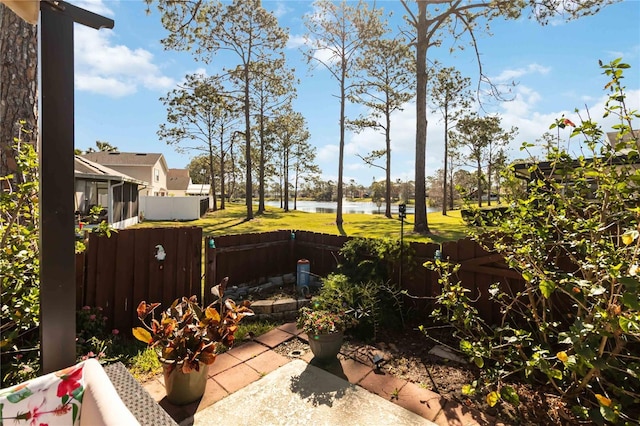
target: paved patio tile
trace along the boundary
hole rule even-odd
[[[262,376],[254,370],[254,369],[243,363],[216,375],[213,379],[223,387],[227,392],[232,393],[257,380]]]
[[[495,424],[495,419],[477,410],[467,408],[457,403],[449,401],[437,417],[432,421],[441,426],[448,425],[481,426],[490,426]]]
[[[241,363],[243,361],[228,353],[230,352],[225,352],[216,356],[214,363],[209,366],[208,372],[208,376],[211,377],[219,373],[235,366]]]
[[[188,411],[182,406],[177,406],[172,404],[165,398],[158,402],[161,407],[168,413],[170,417],[174,419],[177,423],[181,423],[185,419],[192,416],[193,412]]]
[[[403,407],[429,420],[435,419],[443,410],[448,401],[438,394],[427,389],[422,388],[414,383],[408,382],[400,391],[397,398],[394,402]]]
[[[285,364],[290,361],[289,359],[273,351],[269,350],[245,362],[245,364],[249,366],[255,370],[262,375],[267,374]]]
[[[357,384],[359,382],[373,370],[370,366],[366,365],[352,359],[339,357],[342,367],[344,374],[349,382],[353,384]]]
[[[310,363],[314,356],[313,352],[310,349],[306,351],[300,358],[301,359],[308,363]]]
[[[250,342],[234,348],[228,351],[227,353],[239,359],[240,360],[245,361],[254,357],[269,349],[266,346],[259,343],[254,342]]]
[[[302,330],[297,328],[297,326],[295,322],[288,322],[276,328],[296,336],[303,332],[302,331]]]
[[[162,376],[157,376],[152,379],[142,384],[143,388],[148,392],[155,401],[159,401],[166,396],[166,391],[163,382],[158,379]]]
[[[345,356],[353,359],[362,363],[373,367],[373,363],[372,358],[377,354],[382,354],[382,352],[373,346],[369,345],[361,346],[356,349],[352,349],[347,346],[343,345],[341,349],[341,353]]]
[[[189,412],[194,413],[204,409],[218,401],[229,395],[229,393],[218,383],[212,378],[208,378],[206,386],[204,396],[200,400],[186,406],[185,405],[185,409]]]
[[[284,331],[280,330],[276,328],[262,335],[255,338],[255,341],[259,342],[269,347],[269,348],[273,348],[286,341],[294,337],[293,335]]]
[[[379,373],[374,370],[361,380],[358,384],[364,388],[388,400],[391,400],[393,396],[403,388],[408,383],[405,381],[397,378],[389,374]]]

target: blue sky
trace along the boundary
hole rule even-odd
[[[488,112],[501,114],[503,127],[517,126],[520,132],[511,144],[510,155],[514,159],[524,156],[518,149],[523,141],[535,142],[562,113],[576,123],[580,119],[574,111],[577,107],[584,118],[587,107],[593,118],[604,124],[606,131],[613,122],[601,120],[606,94],[603,89],[606,80],[598,66],[598,59],[606,62],[619,57],[632,66],[625,78],[629,104],[636,109],[640,108],[640,0],[628,0],[606,7],[596,15],[567,23],[557,20],[544,27],[529,19],[513,21],[495,20],[491,26],[492,35],[484,34],[478,36],[484,71],[495,83],[515,81],[511,102],[495,102],[485,107]],[[107,141],[124,152],[163,152],[170,168],[185,168],[193,154],[178,154],[174,148],[159,140],[156,133],[166,117],[166,109],[159,100],[188,74],[200,71],[212,75],[220,70],[227,58],[217,57],[208,65],[195,61],[189,53],[165,51],[159,41],[165,35],[157,9],[146,14],[146,5],[140,0],[76,0],[70,2],[116,20],[114,29],[98,31],[77,26],[75,31],[75,128],[76,148],[85,149],[95,145],[96,140]],[[263,6],[276,14],[282,27],[289,29],[290,38],[286,52],[290,67],[294,67],[301,82],[294,108],[305,116],[311,136],[310,142],[317,148],[317,160],[325,180],[337,178],[339,104],[333,95],[338,93],[337,83],[322,69],[309,70],[300,52],[305,30],[302,17],[313,10],[311,0],[263,0]],[[411,102],[392,117],[392,179],[414,179],[415,104]],[[344,181],[352,179],[364,185],[383,178],[383,170],[365,165],[357,155],[365,155],[372,149],[381,149],[384,143],[383,136],[373,131],[346,135]],[[469,49],[449,54],[449,42],[446,38],[442,47],[429,50],[429,58],[436,58],[446,66],[454,66],[476,86],[479,69]],[[429,114],[426,172],[429,176],[442,166],[444,132],[438,114]],[[377,1],[377,5],[394,11],[394,25],[405,12],[397,0]],[[572,140],[569,147],[576,152],[580,144]],[[353,116],[361,109],[352,106],[347,112]]]

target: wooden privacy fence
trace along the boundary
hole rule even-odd
[[[273,232],[223,236],[217,237],[205,237],[205,299],[207,303],[212,302],[210,289],[226,277],[229,277],[229,286],[245,283],[258,285],[263,280],[271,276],[295,272],[298,259],[308,259],[311,263],[311,273],[323,277],[336,269],[338,258],[338,251],[349,238],[345,237],[302,231],[281,230]]]
[[[351,237],[287,230],[263,233],[206,237],[204,241],[204,285],[202,289],[202,228],[142,228],[121,231],[110,238],[90,236],[87,252],[77,258],[78,305],[102,306],[109,321],[109,326],[126,330],[138,324],[135,309],[139,301],[160,302],[166,309],[175,298],[195,294],[206,303],[213,301],[210,290],[225,277],[229,277],[229,286],[243,284],[258,285],[269,277],[295,272],[298,259],[309,259],[311,274],[323,277],[336,270],[340,260],[339,250]],[[496,282],[515,293],[523,288],[522,276],[506,266],[501,256],[484,250],[474,241],[464,239],[439,245],[431,243],[410,243],[411,265],[406,254],[401,265],[392,265],[398,276],[393,278],[414,298],[407,298],[407,302],[416,309],[428,309],[441,290],[438,274],[422,266],[424,262],[434,259],[437,250],[441,250],[442,258],[461,265],[457,278],[471,291],[470,295],[483,318],[490,323],[497,323],[500,319],[499,307],[489,299],[489,287]],[[158,246],[162,246],[167,255],[163,261],[157,259]]]
[[[295,272],[297,259],[307,259],[310,263],[310,273],[323,277],[336,270],[340,259],[339,250],[351,237],[331,235],[302,231],[288,231],[215,237],[213,244],[209,244],[210,236],[206,242],[205,296],[210,303],[210,288],[218,283],[225,277],[229,277],[229,286],[244,283],[255,284],[272,275]],[[393,265],[393,271],[402,271],[401,287],[411,295],[406,301],[413,307],[420,310],[428,308],[441,291],[438,274],[422,266],[424,262],[434,259],[437,250],[441,250],[442,259],[461,264],[457,278],[471,291],[470,295],[484,320],[496,324],[500,319],[499,307],[489,299],[489,287],[496,282],[513,293],[523,289],[523,282],[519,273],[508,268],[501,255],[484,250],[480,245],[468,238],[457,241],[445,243],[441,246],[433,243],[410,243],[412,261],[410,266],[407,254],[402,265]]]
[[[108,238],[90,234],[86,253],[77,256],[76,261],[77,293],[76,298],[78,308],[85,305],[102,307],[109,327],[127,331],[139,323],[136,313],[136,307],[140,301],[160,302],[165,309],[178,297],[196,294],[201,298],[202,229],[194,227],[184,228],[145,228],[119,231]],[[164,258],[159,254],[162,250],[165,254]]]

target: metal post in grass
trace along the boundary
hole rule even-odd
[[[406,203],[400,203],[399,206],[399,216],[401,223],[401,228],[400,249],[399,272],[399,283],[401,289],[402,287],[402,273],[403,267],[402,269],[403,261],[403,238],[404,220],[406,217]]]

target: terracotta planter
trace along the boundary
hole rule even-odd
[[[200,371],[193,371],[187,374],[183,373],[181,367],[181,363],[172,369],[172,364],[162,362],[165,387],[168,401],[176,405],[185,405],[200,399],[203,395],[206,387],[208,366],[200,362]]]
[[[308,334],[308,340],[310,348],[315,358],[322,361],[334,359],[339,352],[343,341],[343,332],[337,332],[339,333],[324,334],[320,335]]]

